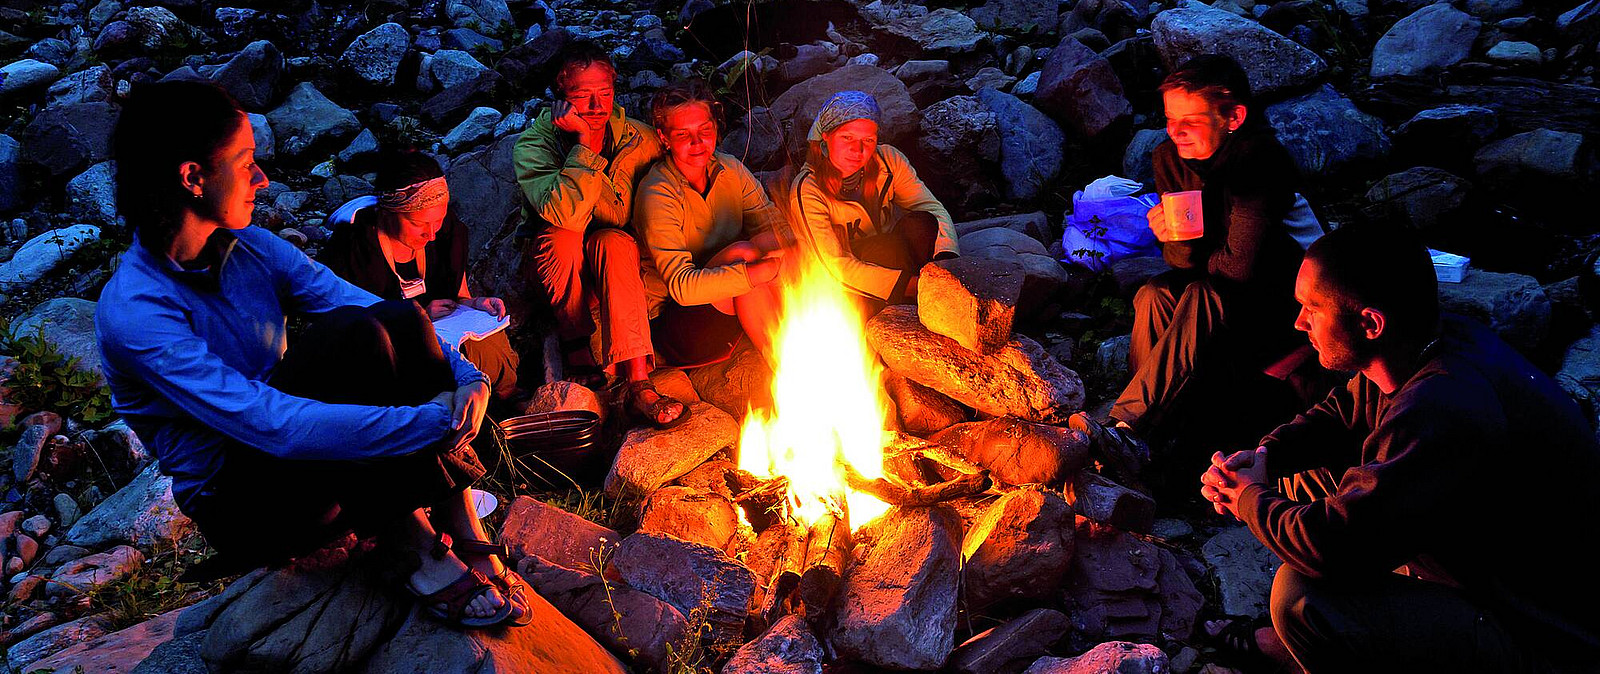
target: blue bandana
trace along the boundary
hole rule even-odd
[[[865,92],[852,90],[838,92],[828,99],[819,112],[808,134],[807,141],[821,141],[823,135],[830,132],[846,123],[859,119],[867,119],[880,124],[881,111],[877,102],[873,96]]]

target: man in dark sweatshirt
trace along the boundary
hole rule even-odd
[[[1275,631],[1307,673],[1375,671],[1590,672],[1600,668],[1600,585],[1583,550],[1600,538],[1600,450],[1590,421],[1556,384],[1482,325],[1439,313],[1436,282],[1426,249],[1395,227],[1353,226],[1326,235],[1309,249],[1294,289],[1302,308],[1295,327],[1307,333],[1324,367],[1360,373],[1326,399],[1268,435],[1255,450],[1213,457],[1200,491],[1221,512],[1231,512],[1284,561],[1272,588],[1271,611]],[[1332,471],[1321,496],[1296,502],[1269,485],[1268,477],[1286,477],[1320,467]]]

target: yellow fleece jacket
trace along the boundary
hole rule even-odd
[[[743,262],[706,268],[705,262],[730,244],[773,230],[783,217],[753,174],[733,156],[719,152],[713,154],[706,195],[700,195],[668,158],[657,163],[640,182],[633,221],[648,251],[650,273],[659,274],[664,284],[646,283],[653,315],[668,296],[682,306],[701,305],[746,294],[752,287]]]
[[[877,151],[880,168],[873,191],[863,188],[864,194],[877,194],[879,218],[875,220],[860,203],[828,196],[808,166],[799,171],[791,185],[790,219],[798,236],[838,281],[857,292],[881,299],[889,298],[902,272],[856,259],[851,252],[851,242],[856,239],[892,231],[899,218],[892,216],[891,206],[906,211],[920,211],[932,214],[940,226],[934,247],[935,255],[943,253],[959,254],[956,232],[951,216],[920,179],[904,154],[890,145],[879,144]]]

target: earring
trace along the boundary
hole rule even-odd
[[[191,194],[192,198],[197,200],[203,198],[203,192],[195,192]]]

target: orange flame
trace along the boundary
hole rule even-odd
[[[839,512],[845,503],[852,527],[859,527],[886,512],[889,506],[873,496],[847,489],[838,466],[846,462],[866,479],[882,477],[882,450],[891,435],[883,429],[888,407],[881,394],[879,362],[867,347],[859,307],[832,276],[807,256],[791,255],[785,262],[800,264],[799,274],[784,277],[783,318],[774,335],[775,362],[772,409],[751,409],[745,419],[740,442],[740,468],[762,477],[787,476],[790,481],[791,513],[806,526],[826,514]]]

